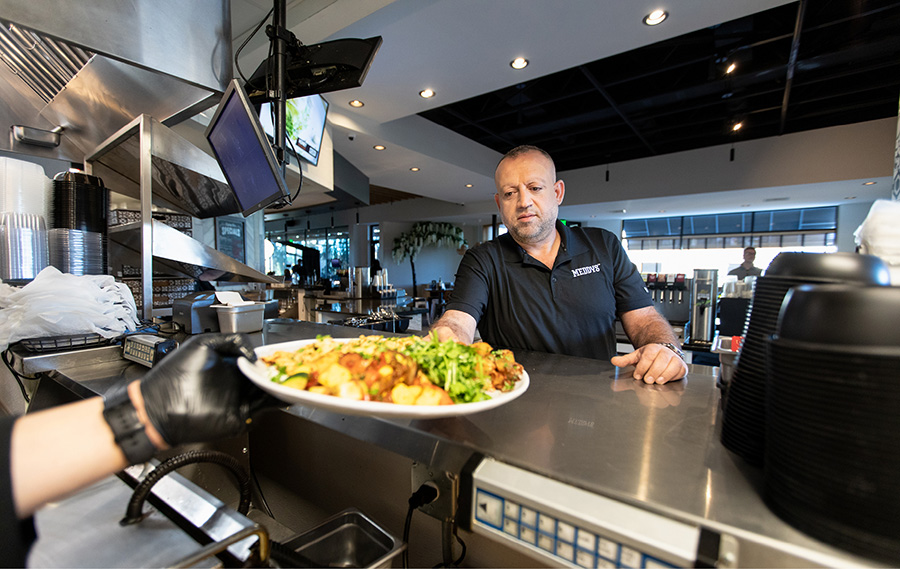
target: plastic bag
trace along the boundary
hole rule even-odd
[[[0,350],[4,350],[11,344],[24,339],[95,333],[108,338],[135,331],[139,325],[136,306],[131,292],[126,285],[116,282],[111,275],[89,275],[79,276],[61,272],[52,265],[42,270],[33,281],[21,288],[4,285],[0,286]]]
[[[891,275],[891,281],[894,286],[900,285],[900,202],[888,200],[875,200],[866,218],[853,234],[860,253],[878,256],[888,264]]]

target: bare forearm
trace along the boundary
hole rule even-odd
[[[11,475],[16,512],[21,517],[29,516],[46,503],[66,496],[128,466],[128,462],[115,440],[111,429],[103,416],[104,401],[101,397],[94,398],[23,416],[14,425],[11,443]],[[129,385],[129,391],[141,421],[147,429],[148,435],[157,448],[165,448],[165,443],[149,422],[144,412],[137,381]]]
[[[666,343],[679,344],[678,339],[671,326],[653,307],[622,314],[623,327],[633,346],[637,348],[654,343]]]
[[[634,347],[639,347],[653,343],[672,343],[677,345],[679,343],[677,337],[668,322],[653,322],[635,331],[630,338]]]

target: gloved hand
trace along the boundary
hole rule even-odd
[[[188,443],[206,442],[238,435],[245,431],[254,413],[265,407],[274,407],[280,403],[255,386],[237,367],[236,360],[242,356],[255,362],[256,356],[247,337],[240,334],[207,334],[192,337],[152,368],[140,382],[140,388],[146,412],[153,425],[170,447]]]

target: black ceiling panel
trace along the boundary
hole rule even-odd
[[[534,144],[550,152],[561,171],[815,129],[897,116],[900,93],[900,0],[808,0],[797,2],[508,87],[421,113],[424,117],[503,154],[518,144]],[[738,65],[734,74],[724,73],[730,63]],[[744,124],[738,132],[731,130],[735,121]]]

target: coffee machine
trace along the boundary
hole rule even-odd
[[[715,332],[717,305],[717,270],[695,269],[691,285],[691,302],[690,319],[685,329],[685,343],[695,345],[711,345]]]

